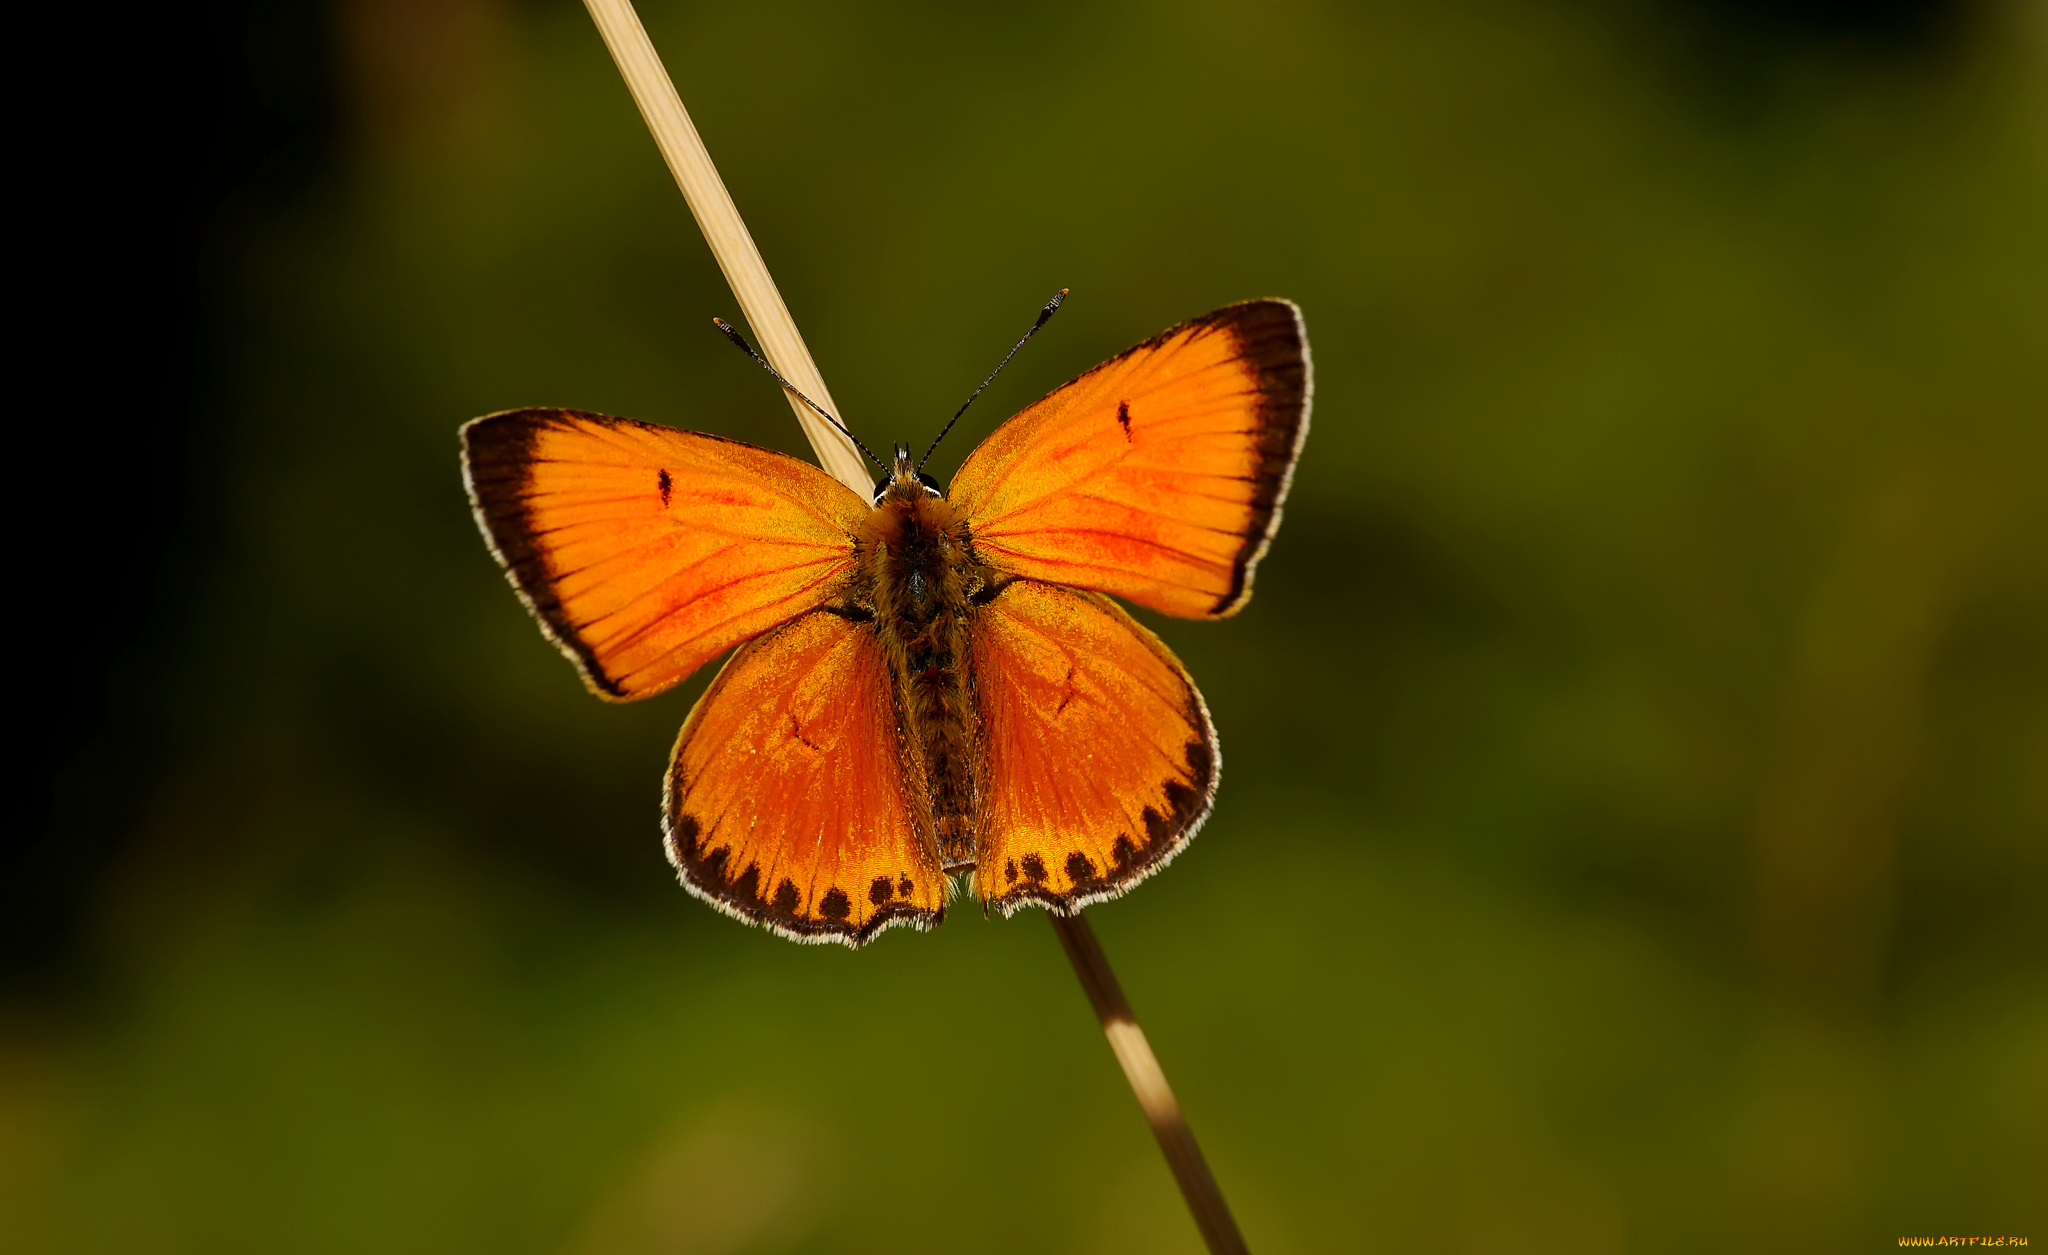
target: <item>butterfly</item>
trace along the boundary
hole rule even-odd
[[[684,723],[667,771],[662,809],[665,850],[684,887],[720,911],[799,941],[861,945],[892,925],[935,926],[960,885],[1005,916],[1030,903],[1064,915],[1125,892],[1184,849],[1211,808],[1220,769],[1218,741],[1203,697],[1175,655],[1111,597],[1181,618],[1220,619],[1241,610],[1277,524],[1309,419],[1313,372],[1300,312],[1290,301],[1258,300],[1229,306],[1171,328],[1075,379],[1009,419],[972,452],[946,492],[900,444],[869,500],[803,460],[712,435],[569,409],[519,409],[478,418],[461,428],[466,485],[481,531],[521,599],[598,697],[625,702],[657,694],[733,650]]]

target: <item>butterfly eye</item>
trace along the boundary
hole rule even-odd
[[[871,504],[879,505],[883,497],[892,483],[892,477],[884,476],[876,481]]]
[[[943,491],[938,481],[933,477],[920,471],[917,474],[917,478],[930,494],[936,497],[943,497]]]

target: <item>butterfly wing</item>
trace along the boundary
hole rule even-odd
[[[926,928],[941,917],[946,887],[922,787],[907,769],[883,648],[872,626],[820,610],[787,623],[738,650],[693,710],[675,747],[664,803],[666,848],[686,887],[721,910],[800,941],[838,941],[855,946],[899,922]]]
[[[853,566],[853,531],[869,510],[866,502],[817,468],[785,455],[728,440],[647,423],[569,410],[531,409],[493,414],[463,427],[465,479],[478,522],[510,579],[547,634],[578,667],[591,691],[611,700],[630,700],[662,691],[735,644],[823,603]]]
[[[1068,913],[1119,894],[1166,863],[1188,842],[1211,807],[1220,759],[1206,707],[1185,669],[1164,644],[1106,597],[1027,580],[1005,585],[978,615],[971,632],[975,686],[986,743],[988,782],[978,829],[976,886],[985,905],[1009,913],[1031,901]]]
[[[1103,591],[1179,617],[1222,617],[1235,613],[1249,597],[1253,570],[1274,531],[1308,421],[1312,371],[1299,311],[1290,301],[1264,300],[1234,305],[1174,327],[1066,385],[1012,418],[973,452],[956,477],[948,498],[968,519],[976,549],[992,566],[1026,577]]]

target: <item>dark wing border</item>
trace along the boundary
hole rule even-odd
[[[624,700],[627,695],[618,682],[604,673],[593,651],[583,642],[553,589],[553,577],[538,543],[525,497],[532,479],[533,449],[541,432],[564,419],[607,426],[655,426],[595,413],[566,409],[528,408],[498,412],[471,420],[460,428],[464,485],[474,517],[491,552],[519,598],[548,639],[574,664],[589,690],[609,700]]]
[[[1266,553],[1279,525],[1299,455],[1309,429],[1313,397],[1313,368],[1302,314],[1293,301],[1266,299],[1232,305],[1193,321],[1197,324],[1216,323],[1235,338],[1241,357],[1253,367],[1259,398],[1255,413],[1258,487],[1253,499],[1251,523],[1233,566],[1232,586],[1210,613],[1213,618],[1231,617],[1250,600],[1254,570]]]
[[[554,592],[554,578],[538,542],[524,495],[532,480],[533,449],[542,431],[568,429],[574,424],[642,430],[668,437],[681,436],[754,450],[815,470],[789,455],[712,434],[687,431],[657,423],[571,409],[535,407],[497,412],[471,420],[459,429],[464,484],[473,515],[487,545],[514,590],[546,636],[576,668],[590,691],[608,701],[624,702],[654,694],[629,694],[617,680],[606,674]]]

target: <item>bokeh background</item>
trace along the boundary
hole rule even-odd
[[[1227,751],[1219,808],[1189,854],[1129,898],[1091,912],[1256,1251],[1866,1251],[1908,1234],[2048,1235],[2048,9],[2036,1],[1403,0],[969,5],[647,2],[642,12],[852,425],[875,441],[927,438],[1058,286],[1074,295],[937,460],[942,479],[1005,412],[1164,325],[1239,298],[1285,294],[1303,305],[1317,360],[1316,418],[1283,527],[1247,612],[1221,625],[1152,621],[1203,683]],[[117,97],[104,116],[52,96],[35,150],[51,163],[53,248],[28,376],[61,469],[16,477],[64,493],[45,579],[67,647],[17,652],[29,773],[7,854],[0,1069],[0,1246],[75,1252],[1195,1251],[1196,1235],[1050,932],[1036,914],[886,936],[865,952],[798,947],[716,916],[675,887],[658,848],[655,805],[667,747],[702,683],[623,709],[594,702],[517,606],[467,517],[453,433],[465,418],[514,405],[573,404],[806,451],[783,400],[708,324],[736,310],[585,14],[572,0],[285,1],[109,11]]]

